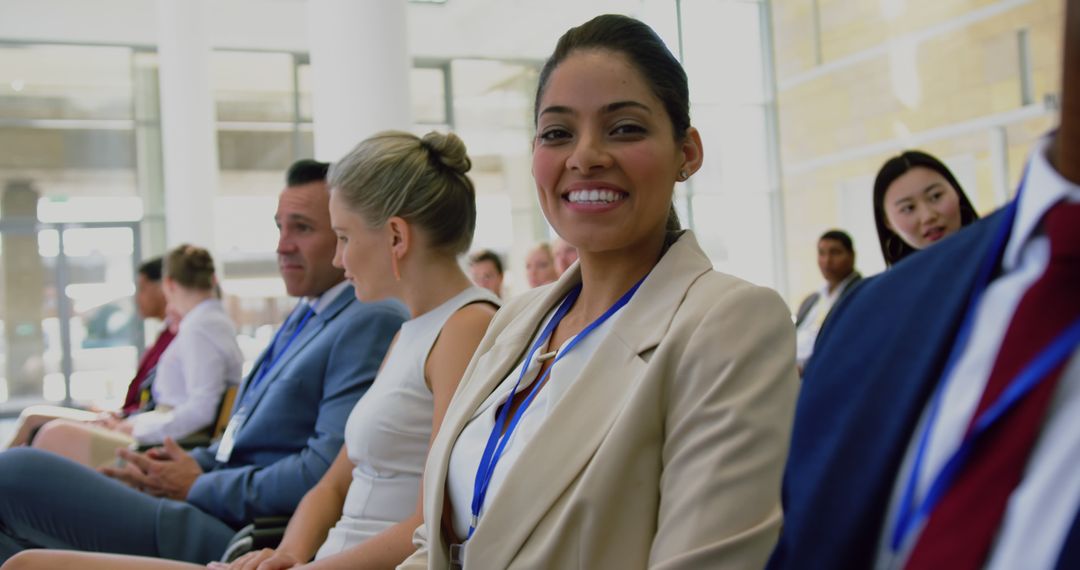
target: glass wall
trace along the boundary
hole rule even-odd
[[[767,3],[748,0],[680,0],[678,4],[682,58],[690,81],[692,121],[701,133],[706,154],[702,169],[678,192],[690,225],[718,269],[767,286],[780,287],[785,282],[782,243],[777,237],[782,228],[776,167],[770,160],[775,142],[773,134],[774,109],[768,52]]]
[[[532,106],[540,63],[470,59],[459,59],[451,62],[454,128],[468,146],[474,164],[470,175],[477,188],[477,227],[474,239],[474,249],[490,249],[502,256],[507,272],[504,289],[508,295],[523,291],[528,287],[524,278],[524,259],[526,251],[536,242],[549,240],[553,235],[540,214],[531,173],[531,142],[533,135]]]
[[[0,248],[0,286],[2,290],[0,358],[3,362],[0,384],[0,414],[19,409],[28,402],[62,401],[69,396],[107,405],[122,395],[142,344],[142,325],[133,310],[133,259],[141,241],[137,222],[144,215],[138,183],[136,105],[138,90],[135,71],[138,53],[131,48],[0,44]]]

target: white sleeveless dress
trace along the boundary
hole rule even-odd
[[[410,516],[418,504],[422,473],[428,450],[433,418],[433,396],[425,381],[424,368],[432,347],[450,316],[467,304],[485,302],[498,306],[502,303],[486,289],[472,286],[436,308],[403,324],[397,340],[372,386],[351,411],[345,429],[345,443],[349,458],[355,466],[341,517],[316,555],[317,560],[336,554],[366,540]]]

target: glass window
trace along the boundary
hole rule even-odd
[[[123,48],[77,46],[27,45],[10,47],[0,47],[0,118],[12,119],[129,119],[132,115],[131,49]]]
[[[442,67],[421,67],[412,69],[410,75],[410,82],[413,118],[416,123],[424,125],[442,126],[443,130],[449,121],[447,115],[447,104],[445,86],[446,75]]]
[[[295,116],[294,103],[293,56],[286,53],[216,51],[211,54],[211,84],[213,89],[218,121],[292,122]]]
[[[760,6],[755,2],[720,0],[681,0],[683,59],[690,83],[692,103],[700,104],[761,102],[765,100],[762,45],[760,38]]]
[[[0,343],[0,412],[15,411],[27,404],[44,401],[61,402],[70,395],[74,401],[110,408],[119,404],[133,375],[143,330],[133,302],[134,280],[135,224],[106,227],[70,227],[49,224],[45,229],[27,232],[11,225],[0,226],[5,253],[1,269],[0,287],[4,301],[0,315],[4,337]]]
[[[132,299],[137,223],[144,211],[140,187],[154,183],[149,176],[139,176],[142,144],[137,125],[156,138],[156,64],[143,54],[124,47],[30,45],[0,48],[0,191],[2,198],[0,229],[3,247],[0,315],[4,337],[0,351],[4,380],[0,384],[0,408],[8,409],[44,399],[60,401],[69,394],[81,401],[109,405],[122,395],[134,368],[143,325],[136,317]],[[148,72],[155,87],[136,98],[139,81]],[[44,229],[21,226],[17,218],[44,225]],[[67,228],[64,224],[74,222],[95,227]]]
[[[702,168],[686,184],[686,203],[692,214],[688,225],[696,231],[700,242],[717,267],[755,282],[775,287],[784,278],[775,274],[773,244],[779,230],[774,205],[770,153],[772,149],[770,91],[767,87],[765,41],[762,37],[763,8],[760,2],[741,0],[679,0],[682,54],[689,81],[693,123],[701,133],[705,152]]]
[[[469,174],[477,189],[477,225],[473,249],[489,248],[502,256],[507,270],[506,295],[526,290],[524,275],[524,254],[536,242],[551,239],[550,229],[540,213],[531,172],[531,142],[533,134],[532,105],[536,87],[539,65],[485,60],[453,60],[450,66],[453,88],[453,110],[455,130],[466,143],[473,165]]]
[[[298,103],[300,120],[307,122],[311,122],[313,117],[312,102],[312,84],[313,76],[310,63],[303,62],[297,65],[296,73],[299,104]]]

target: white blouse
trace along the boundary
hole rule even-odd
[[[552,365],[548,380],[524,413],[506,445],[492,475],[480,517],[491,503],[498,500],[498,491],[515,461],[525,450],[556,404],[579,377],[595,351],[615,325],[621,309],[583,339],[568,353]],[[470,525],[475,479],[480,461],[496,420],[496,413],[509,398],[510,392],[520,376],[524,358],[480,406],[455,443],[450,457],[447,480],[447,488],[452,507],[454,533],[462,540],[466,539]],[[518,389],[518,393],[528,390],[537,377],[542,364],[536,357],[545,352],[542,346],[535,354]],[[528,345],[530,350],[556,312],[554,307],[545,318],[538,332]],[[559,348],[560,354],[575,337],[570,337]]]
[[[236,330],[218,299],[206,299],[189,312],[182,319],[176,336],[160,357],[151,389],[156,408],[152,411],[135,414],[129,418],[133,425],[133,436],[140,445],[163,443],[165,437],[181,438],[208,427],[213,423],[227,384],[237,384],[240,380],[243,357],[236,340]]]

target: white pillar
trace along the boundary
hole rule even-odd
[[[363,139],[377,132],[388,129],[409,130],[412,124],[409,79],[411,64],[407,45],[406,0],[308,0],[309,47],[312,73],[312,105],[314,128],[314,146],[316,158],[328,161],[337,160]]]
[[[158,42],[162,136],[165,189],[166,238],[169,248],[185,242],[214,249],[214,199],[217,193],[218,177],[218,161],[214,104],[209,75],[210,51],[206,28],[207,12],[205,0],[158,0]]]

